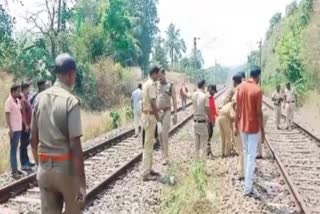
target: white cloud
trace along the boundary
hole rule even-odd
[[[201,37],[198,47],[202,50],[206,66],[213,65],[215,58],[220,63],[227,65],[234,65],[246,62],[247,56],[250,50],[257,48],[257,42],[264,37],[266,31],[269,25],[269,21],[273,14],[277,12],[283,12],[285,8],[292,0],[201,0],[159,0],[160,31],[164,32],[170,23],[175,23],[181,29],[181,33],[187,44],[189,51],[192,49],[193,41],[193,36]],[[211,41],[217,38],[215,42]]]

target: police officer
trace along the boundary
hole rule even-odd
[[[281,112],[281,104],[283,100],[283,95],[282,97],[281,88],[279,84],[278,86],[277,84],[276,89],[272,94],[272,100],[274,104],[275,116],[275,124],[277,129],[281,129],[280,128],[279,124],[280,126]]]
[[[286,112],[286,128],[290,130],[292,129],[293,125],[294,114],[296,102],[297,102],[296,97],[296,96],[293,89],[291,88],[291,84],[287,82],[286,87],[284,94],[285,106],[284,105]]]
[[[269,116],[268,111],[266,107],[264,107],[262,108],[263,120],[263,125],[262,123],[264,130],[265,128],[265,127],[269,118]],[[261,159],[263,158],[262,151],[262,145],[264,142],[262,140],[262,139],[258,141],[257,148],[257,154],[256,159]]]
[[[145,131],[145,141],[143,149],[143,181],[155,180],[160,174],[152,170],[153,148],[155,132],[155,129],[157,126],[158,134],[161,134],[162,128],[156,102],[157,96],[157,86],[156,82],[159,78],[160,73],[160,69],[157,67],[155,67],[150,70],[149,74],[150,78],[143,84],[142,91],[142,115],[143,127]]]
[[[191,94],[184,91],[183,93],[184,93],[186,97],[192,100],[194,112],[194,123],[195,145],[195,155],[196,159],[199,159],[199,153],[200,155],[201,160],[205,161],[207,156],[207,144],[209,136],[208,131],[207,125],[209,121],[210,115],[211,114],[209,106],[209,98],[208,94],[205,93],[205,84],[206,84],[205,80],[201,80],[198,84],[198,88],[197,91],[196,91]]]
[[[231,102],[236,90],[236,88],[242,81],[242,73],[237,73],[239,74],[235,74],[232,78],[233,82],[233,87],[230,89],[228,91],[226,95],[220,105],[219,108],[221,108],[228,103]]]
[[[62,213],[63,203],[65,201],[65,212],[69,214],[78,214],[85,205],[86,187],[81,140],[82,133],[81,129],[80,110],[80,101],[71,92],[76,80],[76,64],[74,59],[68,54],[60,54],[55,61],[55,72],[57,76],[57,80],[53,86],[39,94],[36,99],[32,119],[32,127],[31,131],[32,137],[31,141],[33,154],[38,165],[37,179],[40,188],[41,200],[41,214],[55,214]]]
[[[160,112],[160,119],[162,126],[162,133],[159,135],[161,148],[162,150],[164,160],[163,165],[167,165],[169,160],[168,147],[169,133],[170,129],[171,107],[171,99],[174,108],[174,112],[173,123],[176,124],[177,120],[177,108],[176,93],[174,84],[170,81],[167,80],[165,70],[163,69],[160,73],[160,84],[158,84],[158,92],[157,103],[158,109]]]

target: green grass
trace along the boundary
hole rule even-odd
[[[204,214],[215,213],[217,205],[217,198],[215,192],[215,178],[209,178],[206,173],[206,168],[204,163],[200,161],[190,161],[187,165],[192,166],[188,169],[184,169],[179,163],[172,163],[168,170],[170,173],[174,173],[177,183],[174,187],[165,186],[162,191],[161,200],[161,213],[166,214],[176,214],[180,213],[187,214]],[[209,189],[208,187],[212,187]]]

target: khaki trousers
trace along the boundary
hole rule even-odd
[[[261,137],[259,141],[258,140],[257,149],[257,157],[262,157],[262,143],[265,143],[261,141]],[[265,113],[263,113],[263,126],[265,129],[268,119],[269,119],[269,115]]]
[[[139,128],[141,125],[141,111],[137,110],[134,110],[134,121],[135,131],[135,135],[138,135],[139,133]]]
[[[160,117],[162,125],[162,132],[159,137],[160,141],[161,148],[164,160],[168,160],[169,158],[168,144],[170,127],[171,112],[172,111],[168,110],[167,111],[160,113]]]
[[[292,128],[293,124],[294,115],[295,103],[286,103],[286,124],[287,128]]]
[[[281,105],[274,105],[275,120],[275,123],[276,127],[279,127],[281,118]]]
[[[143,126],[145,131],[145,141],[143,151],[143,176],[145,176],[149,174],[151,169],[152,169],[153,153],[154,138],[156,123],[156,119],[154,115],[144,114],[143,114],[142,118],[143,122]]]
[[[47,162],[43,163],[40,163],[38,170],[37,176],[38,184],[40,189],[41,207],[41,214],[62,214],[63,204],[65,202],[65,214],[78,214],[82,213],[79,203],[76,202],[75,198],[78,193],[79,189],[79,180],[75,177],[68,175],[65,173],[61,172],[61,166],[55,165],[56,163]]]
[[[201,158],[201,160],[205,161],[207,156],[207,147],[208,139],[209,135],[208,134],[207,123],[194,123],[195,142],[195,158],[197,159]]]
[[[234,136],[235,145],[236,149],[236,151],[239,157],[238,160],[238,168],[240,176],[240,177],[244,178],[244,164],[243,147],[241,140],[241,137],[239,133],[237,136]]]
[[[219,115],[217,119],[217,124],[219,128],[222,145],[222,154],[223,156],[227,156],[230,155],[232,148],[232,141],[231,143],[232,136],[231,123],[230,119],[223,115]]]

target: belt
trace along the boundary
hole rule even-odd
[[[149,115],[153,115],[154,114],[153,111],[145,110],[141,111],[145,114]]]
[[[69,160],[71,160],[71,154],[54,155],[50,155],[45,153],[39,153],[38,156],[39,160],[42,161],[46,161],[61,162]]]
[[[287,103],[295,103],[295,101],[287,101]]]
[[[204,120],[194,120],[195,123],[206,123],[208,121]]]

